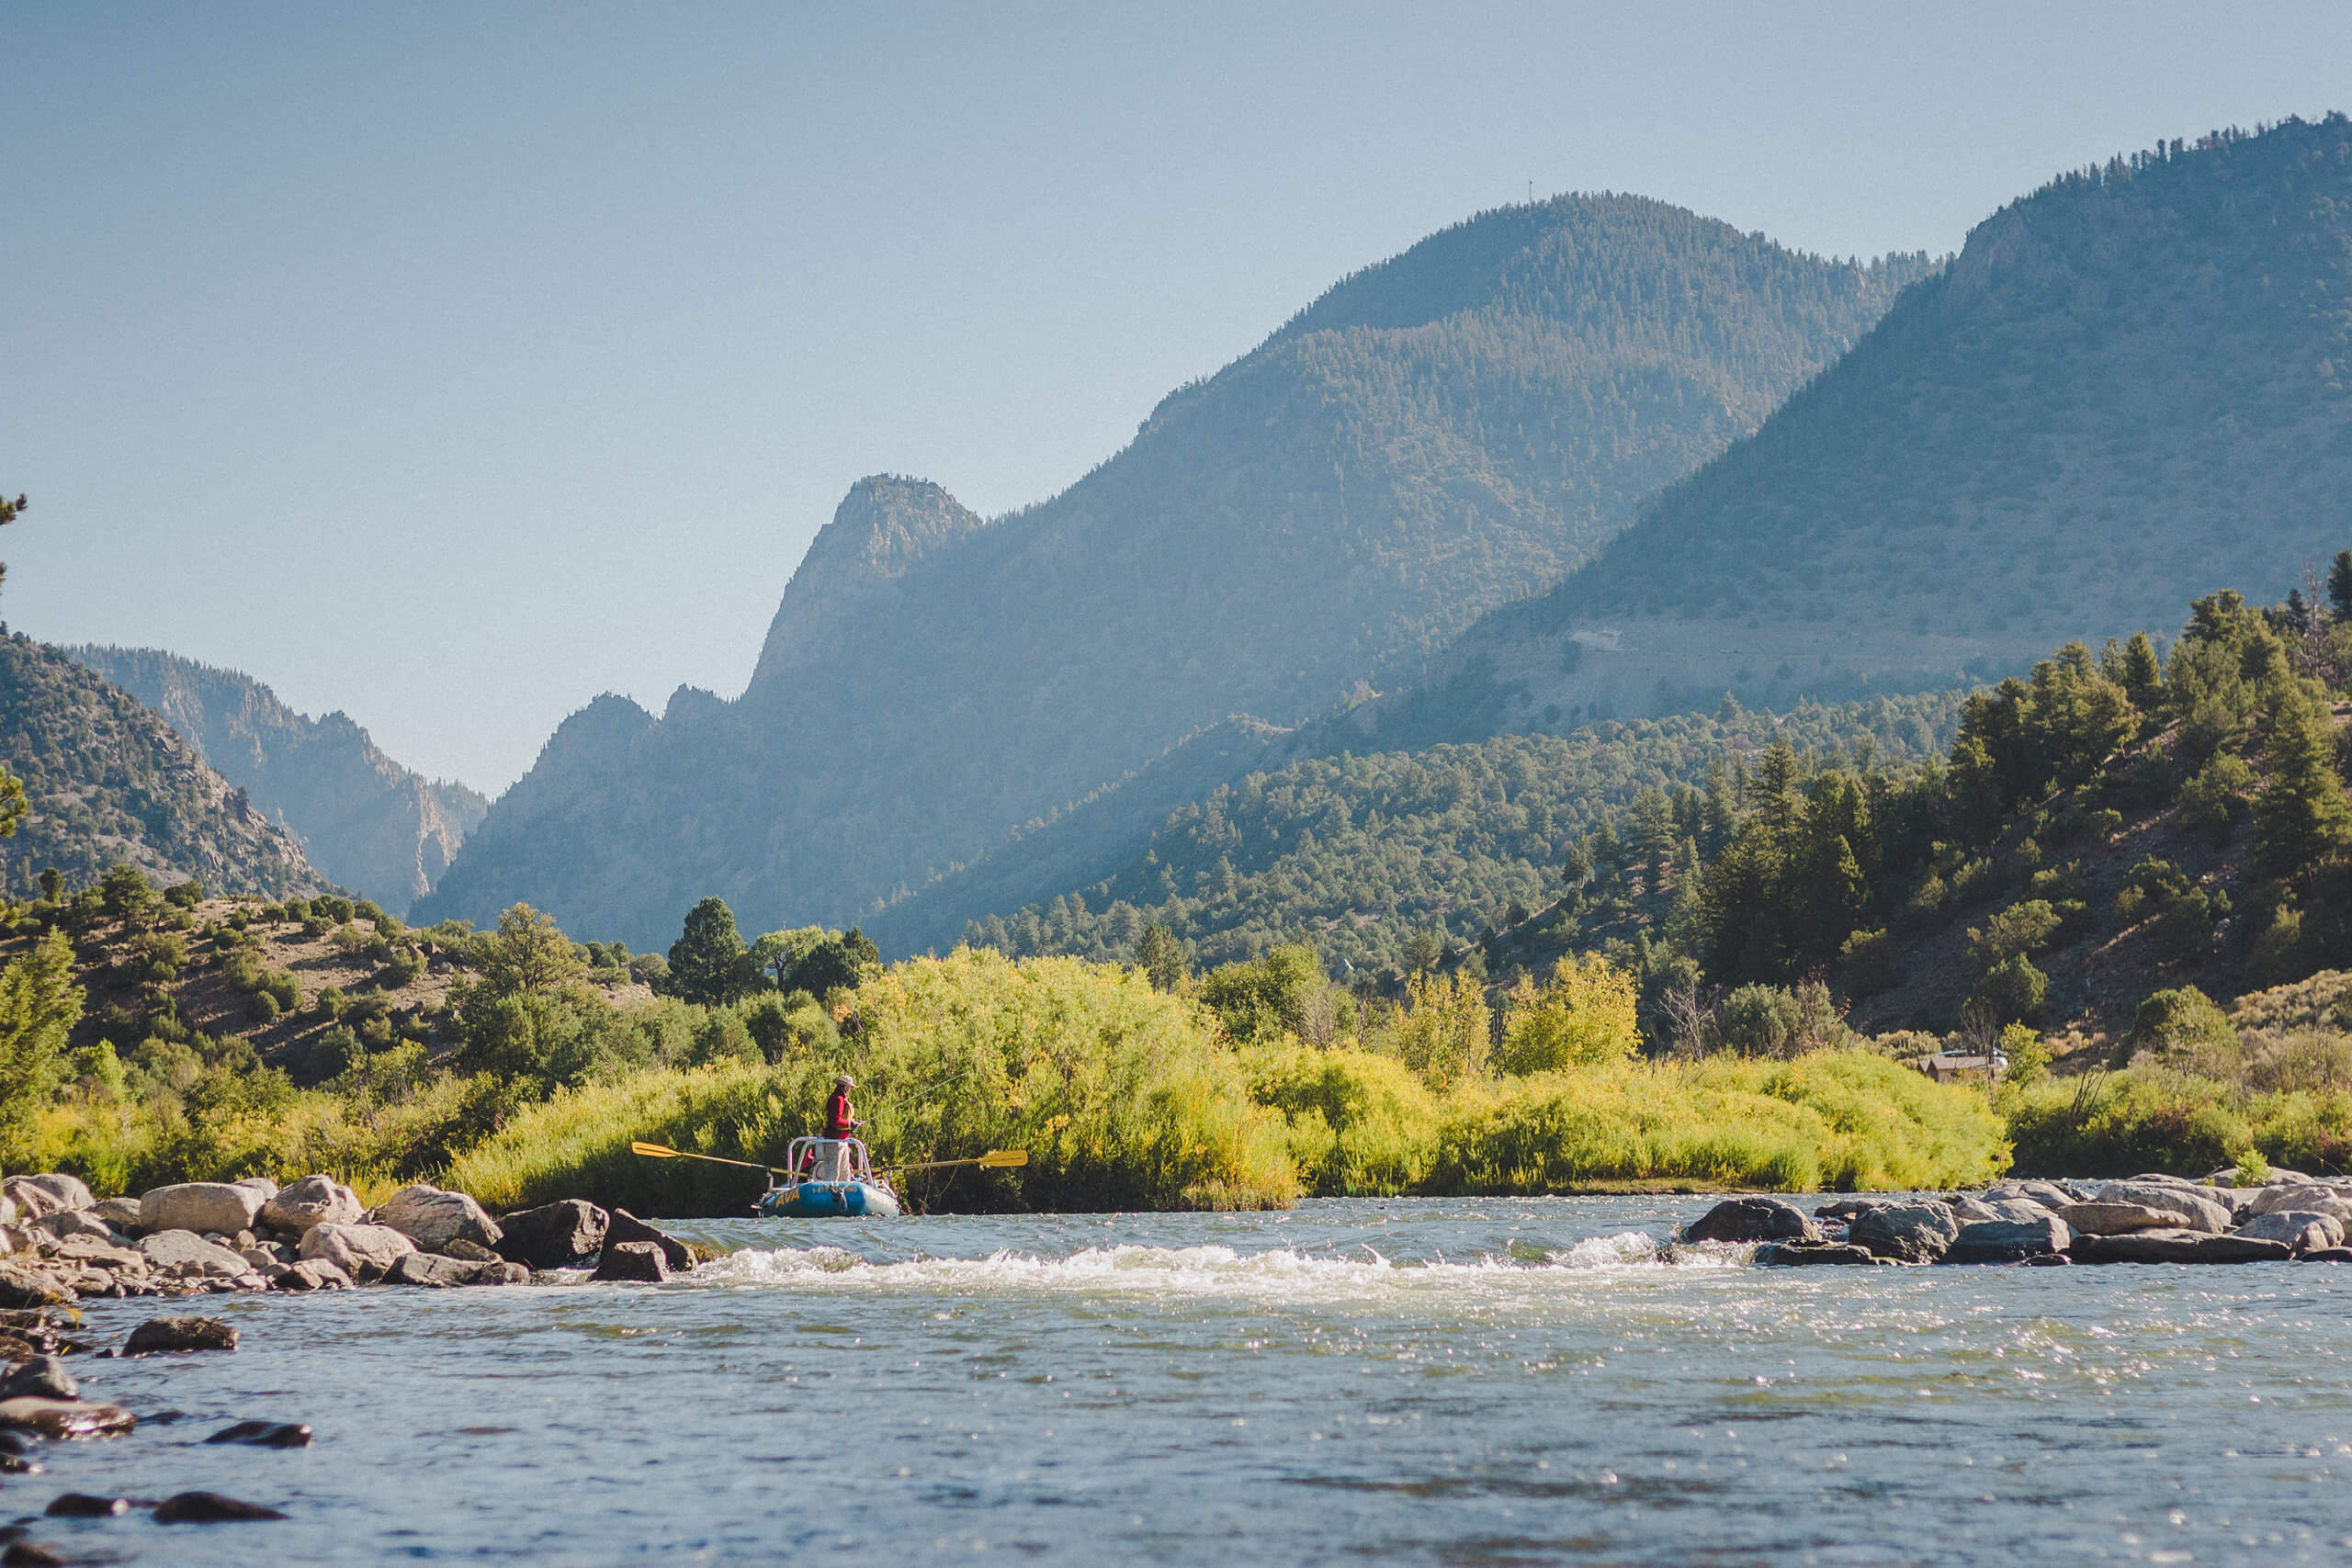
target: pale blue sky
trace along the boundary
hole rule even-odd
[[[739,691],[790,570],[853,479],[877,469],[929,476],[987,514],[1046,497],[1119,447],[1162,393],[1235,357],[1335,279],[1482,209],[1571,189],[1637,190],[1826,254],[1954,249],[1974,220],[2058,171],[2173,136],[2352,106],[2352,8],[2332,6],[90,6],[18,4],[0,9],[0,481],[35,504],[5,538],[6,620],[43,638],[155,645],[253,672],[306,712],[345,707],[402,761],[495,791],[523,772],[563,715],[609,688],[659,707],[680,682]]]

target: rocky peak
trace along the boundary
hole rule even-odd
[[[806,660],[858,619],[892,596],[897,583],[916,561],[980,527],[984,521],[934,482],[895,475],[873,475],[858,480],[815,538],[786,587],[750,686],[754,690]]]

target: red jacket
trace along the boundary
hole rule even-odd
[[[829,1098],[827,1105],[825,1137],[838,1139],[849,1137],[856,1125],[852,1104],[847,1092],[837,1088]]]

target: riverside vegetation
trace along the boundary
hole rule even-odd
[[[855,931],[780,931],[746,942],[718,899],[697,906],[666,958],[569,941],[545,916],[518,906],[488,933],[448,925],[421,930],[336,896],[285,903],[206,898],[189,883],[158,893],[128,868],[14,909],[3,1003],[17,1020],[0,1160],[79,1175],[100,1191],[136,1191],[169,1182],[334,1172],[368,1200],[429,1179],[504,1211],[571,1197],[657,1213],[739,1213],[754,1190],[740,1173],[629,1156],[630,1138],[772,1163],[812,1122],[832,1073],[854,1071],[871,1140],[895,1158],[947,1158],[1013,1145],[1032,1151],[1025,1170],[946,1173],[908,1183],[912,1201],[934,1208],[1238,1207],[1286,1204],[1303,1193],[1547,1190],[1614,1179],[1784,1186],[1952,1185],[1989,1178],[2006,1160],[2000,1123],[1977,1091],[1939,1085],[1868,1052],[1797,1061],[1657,1062],[1640,1056],[1633,979],[1598,958],[1522,984],[1493,1008],[1474,982],[1425,976],[1394,1001],[1334,987],[1303,950],[1197,975],[967,949],[885,966]]]

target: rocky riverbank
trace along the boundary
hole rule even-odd
[[[370,1210],[348,1188],[320,1173],[281,1188],[267,1179],[175,1184],[130,1198],[98,1200],[73,1175],[12,1176],[0,1182],[0,1309],[68,1305],[84,1297],[173,1296],[238,1291],[318,1291],[385,1283],[424,1288],[530,1283],[544,1270],[594,1265],[594,1279],[657,1282],[696,1266],[696,1249],[628,1213],[572,1199],[494,1217],[469,1195],[422,1183],[404,1188]]]
[[[2031,1266],[2123,1263],[2219,1264],[2266,1261],[2352,1262],[2346,1232],[2352,1224],[2352,1179],[2320,1179],[2281,1171],[2259,1187],[2227,1185],[2225,1171],[2199,1182],[2167,1175],[2145,1175],[2117,1181],[2004,1180],[1980,1191],[1916,1197],[1841,1199],[1806,1212],[1784,1199],[1758,1196],[1727,1200],[1682,1229],[1681,1241],[1756,1245],[1754,1262],[1764,1266],[1921,1264],[2020,1264]]]

